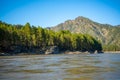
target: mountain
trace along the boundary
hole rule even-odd
[[[101,41],[103,45],[109,45],[107,46],[111,45],[115,45],[120,46],[120,25],[116,26],[114,26],[107,24],[101,24],[93,21],[87,18],[80,16],[78,17],[73,20],[68,20],[63,23],[59,24],[56,26],[49,28],[52,30],[57,31],[64,30],[68,30],[72,32],[73,33],[79,33],[88,34]]]

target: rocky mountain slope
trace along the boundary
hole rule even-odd
[[[55,31],[64,30],[68,30],[72,32],[73,33],[81,33],[88,34],[92,36],[101,41],[103,45],[114,45],[112,44],[119,46],[120,46],[120,25],[116,26],[114,26],[107,24],[101,24],[93,21],[87,18],[80,16],[78,17],[74,20],[68,20],[63,23],[59,24],[56,26],[50,28],[50,29]]]

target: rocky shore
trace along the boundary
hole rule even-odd
[[[0,52],[0,56],[6,56],[19,55],[34,55],[38,54],[43,55],[56,54],[83,54],[81,53],[88,54],[100,53],[104,53],[103,52],[93,51],[95,52],[91,51],[73,51],[65,50],[67,51],[63,50],[65,51],[59,50],[60,49],[56,46],[49,46],[45,48],[42,49],[38,48],[34,48],[28,49],[24,47],[16,46],[11,46],[10,49],[12,51],[7,52],[9,51],[5,52]]]

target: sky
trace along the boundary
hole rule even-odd
[[[79,16],[83,16],[88,18],[96,22],[102,23],[103,24],[120,25],[120,0],[0,0],[0,20],[7,23],[14,24],[21,24],[23,25],[27,23],[28,22],[32,25],[38,26],[38,25],[42,27],[48,27],[55,26],[59,24],[64,22],[65,21],[70,19],[72,20]]]

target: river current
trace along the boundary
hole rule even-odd
[[[0,56],[0,80],[120,80],[120,54],[109,53],[106,53],[102,54],[67,54],[49,55],[34,55],[16,56]]]

